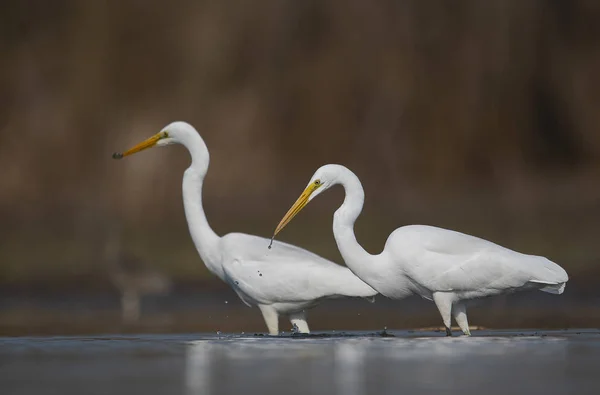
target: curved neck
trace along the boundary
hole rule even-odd
[[[204,179],[208,169],[209,161],[209,155],[208,150],[203,140],[197,133],[188,137],[182,144],[187,148],[190,153],[192,160],[191,166],[185,171],[182,186],[184,209],[191,237],[197,250],[208,269],[214,274],[220,277],[223,275],[220,263],[220,254],[218,249],[218,245],[220,238],[212,229],[209,224],[204,211],[202,201],[202,187]]]
[[[340,252],[346,264],[355,274],[368,283],[369,278],[373,273],[376,256],[369,254],[357,241],[354,231],[354,224],[362,210],[364,202],[364,191],[360,182],[357,176],[349,170],[345,169],[339,174],[338,183],[343,186],[345,193],[345,198],[343,203],[334,215],[333,228],[334,236]]]

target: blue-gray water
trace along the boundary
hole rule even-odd
[[[509,394],[513,393],[542,394],[600,394],[600,330],[570,330],[541,332],[499,331],[476,331],[475,336],[447,338],[436,332],[388,332],[396,337],[384,337],[377,333],[328,333],[302,338],[217,334],[0,338],[0,386],[2,394],[243,394],[400,394]]]

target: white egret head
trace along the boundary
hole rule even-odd
[[[170,124],[163,128],[160,132],[122,153],[113,153],[113,159],[120,159],[126,156],[134,154],[148,148],[166,146],[173,144],[184,144],[191,139],[198,136],[198,133],[193,126],[185,122],[178,121]]]
[[[280,222],[277,227],[273,235],[273,238],[314,198],[332,186],[337,184],[341,173],[344,168],[343,166],[333,164],[329,164],[321,167],[314,173],[305,189]]]

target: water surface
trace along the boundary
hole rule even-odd
[[[30,337],[0,338],[0,384],[3,394],[265,394],[400,394],[502,394],[519,393],[538,394],[600,394],[600,376],[597,368],[600,361],[600,330],[570,330],[566,331],[477,331],[472,338],[461,337],[445,338],[440,332],[394,331],[385,333],[355,332],[342,333],[328,332],[305,337],[210,334],[46,337]]]

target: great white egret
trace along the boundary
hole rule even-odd
[[[245,304],[259,307],[271,335],[278,335],[278,318],[280,314],[288,315],[294,329],[301,333],[309,333],[305,310],[314,306],[324,299],[342,297],[360,297],[372,299],[378,292],[357,277],[347,268],[334,263],[308,251],[286,243],[276,243],[276,249],[266,249],[269,239],[241,233],[231,233],[221,237],[214,232],[208,223],[202,204],[202,186],[209,164],[209,152],[202,138],[193,126],[184,122],[174,122],[163,128],[160,132],[123,153],[114,153],[112,158],[119,159],[154,146],[165,146],[178,143],[186,147],[191,156],[191,166],[184,172],[182,189],[185,213],[192,239],[201,257],[209,271],[230,285]]]
[[[451,336],[451,314],[465,335],[470,335],[465,303],[469,300],[532,288],[555,294],[562,294],[569,277],[563,268],[544,257],[523,254],[503,247],[486,240],[465,234],[432,226],[412,225],[401,227],[391,233],[382,252],[377,255],[371,255],[357,242],[354,232],[354,224],[362,210],[364,199],[364,190],[357,176],[344,166],[329,164],[321,167],[315,172],[306,188],[277,226],[273,239],[308,202],[334,185],[342,185],[345,191],[345,201],[334,214],[333,231],[337,245],[346,264],[355,274],[384,296],[394,299],[399,299],[414,294],[433,301],[439,310],[446,329],[446,335]]]

